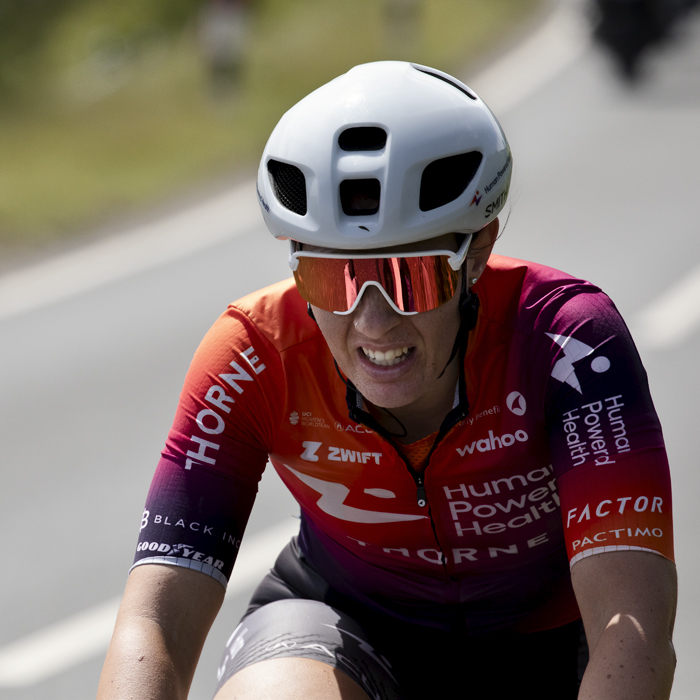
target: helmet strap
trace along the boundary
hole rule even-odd
[[[307,302],[307,313],[310,318],[316,323],[317,323],[310,303]]]
[[[477,294],[469,289],[467,285],[466,274],[466,260],[462,270],[461,286],[459,303],[460,325],[453,346],[451,354],[445,366],[438,379],[442,377],[451,363],[459,353],[462,365],[467,346],[469,333],[476,325],[478,318],[478,313],[480,302]]]

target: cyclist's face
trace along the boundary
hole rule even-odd
[[[340,367],[367,400],[377,406],[388,408],[425,406],[428,411],[453,396],[458,369],[456,363],[438,380],[449,359],[460,323],[459,292],[448,302],[433,310],[409,316],[397,314],[376,287],[367,287],[355,311],[348,315],[339,315],[313,307],[314,315],[331,351]],[[411,245],[410,250],[447,248],[457,250],[457,237],[451,234],[425,244]],[[468,263],[469,274],[475,275],[475,260]]]
[[[396,408],[410,405],[435,393],[437,379],[448,361],[460,322],[457,294],[448,302],[434,310],[410,316],[399,315],[390,306],[376,287],[370,287],[365,292],[355,312],[343,316],[313,308],[315,317],[332,353],[340,367],[367,400],[375,405],[387,408]]]

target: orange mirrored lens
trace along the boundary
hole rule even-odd
[[[314,257],[298,257],[298,269],[293,273],[300,295],[312,305],[327,311],[345,312],[351,309],[366,282],[376,282],[384,289],[399,311],[406,313],[422,312],[434,309],[451,299],[456,290],[458,273],[449,266],[447,256],[420,256],[361,259],[338,259]]]

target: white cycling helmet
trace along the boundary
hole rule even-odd
[[[505,205],[512,172],[511,152],[501,126],[484,102],[468,87],[442,71],[410,63],[389,61],[359,65],[305,97],[282,117],[268,140],[258,171],[258,198],[267,227],[275,237],[336,249],[367,249],[401,245],[436,237],[449,232],[475,233],[494,219]]]

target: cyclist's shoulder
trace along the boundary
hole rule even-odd
[[[485,271],[475,288],[481,300],[484,313],[499,322],[510,322],[522,333],[532,325],[550,324],[557,315],[601,314],[606,307],[614,315],[617,311],[608,297],[599,287],[584,279],[543,264],[492,254]]]
[[[262,313],[271,311],[280,304],[305,307],[305,304],[296,290],[294,279],[290,277],[249,293],[230,304],[229,308],[237,308],[247,313]]]
[[[218,336],[230,343],[239,338],[257,340],[278,353],[321,336],[318,328],[308,314],[306,304],[299,295],[293,280],[290,278],[255,291],[229,304],[211,329],[210,334]]]
[[[519,293],[523,295],[530,295],[544,292],[549,289],[557,287],[563,288],[575,286],[583,286],[592,291],[600,291],[600,289],[588,281],[558,269],[539,263],[507,256],[492,254],[489,259],[484,273],[480,281],[490,287],[503,288],[503,293],[508,294]]]

